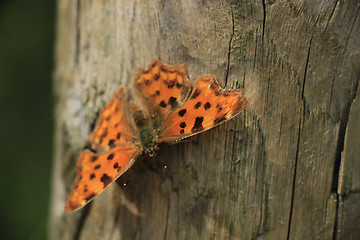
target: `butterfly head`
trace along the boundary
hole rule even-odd
[[[149,156],[153,156],[155,155],[155,151],[159,148],[157,148],[157,144],[153,133],[153,130],[149,128],[145,128],[140,131],[140,139],[141,145],[147,155],[148,154]]]

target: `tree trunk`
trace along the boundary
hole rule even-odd
[[[100,1],[58,1],[55,85],[56,117],[52,213],[50,237],[56,239],[360,239],[360,91],[358,87],[360,78],[360,4],[358,0],[340,1],[299,0],[227,1],[210,0]],[[114,184],[82,210],[72,213],[63,213],[66,196],[75,178],[75,161],[85,143],[100,110],[123,82],[130,88],[138,68],[147,66],[155,57],[159,57],[167,64],[186,64],[192,83],[198,75],[215,74],[224,88],[245,87],[249,104],[243,112],[233,120],[179,144],[162,146],[156,157],[140,160]]]

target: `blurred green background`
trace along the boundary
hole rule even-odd
[[[0,170],[1,191],[0,196],[0,239],[47,239],[47,234],[51,178],[53,130],[52,81],[55,16],[55,1],[43,0],[30,1],[26,0],[13,0],[9,1],[0,1],[0,147],[1,151]]]

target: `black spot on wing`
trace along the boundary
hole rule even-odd
[[[226,120],[226,116],[225,118],[226,115],[224,114],[220,116],[214,120],[214,124],[218,124]]]
[[[195,99],[200,95],[201,91],[202,90],[196,89],[195,89],[191,97],[191,99]]]
[[[177,98],[173,97],[170,97],[168,103],[172,108],[176,108],[178,105]]]
[[[166,108],[166,103],[163,101],[161,101],[160,104],[161,107]]]
[[[203,130],[202,121],[203,123],[204,117],[197,117],[195,120],[195,122],[193,128],[190,130],[193,132],[195,132]]]
[[[98,157],[96,156],[92,156],[91,159],[92,162],[96,161]]]
[[[97,195],[94,193],[92,193],[86,197],[85,200],[88,201],[89,201]]]
[[[104,187],[105,187],[111,183],[112,182],[112,178],[105,173],[105,175],[104,173],[100,180],[102,183],[103,181]]]
[[[109,154],[107,158],[108,160],[112,160],[114,158],[114,154],[112,153],[110,154]]]
[[[211,107],[211,105],[208,101],[204,106],[204,109],[207,110]]]
[[[160,69],[162,72],[167,73],[168,71],[168,69],[166,67],[162,66],[161,65]]]
[[[150,79],[145,79],[145,81],[144,81],[146,86],[147,86],[151,85],[152,81],[151,83]]]
[[[91,173],[90,176],[90,180],[91,180],[95,178],[95,174],[93,173]]]
[[[194,106],[195,109],[197,109],[201,106],[201,102],[197,102]]]
[[[229,90],[224,90],[222,95],[225,97],[229,96],[230,92]]]
[[[180,125],[181,128],[185,128],[186,127],[186,123],[185,122],[181,122]]]
[[[175,87],[176,85],[176,88],[180,89],[183,85],[177,82],[176,81]]]
[[[173,88],[175,84],[175,80],[170,80],[172,81],[168,81],[168,86],[167,84],[168,88]]]
[[[100,168],[102,166],[99,164],[94,167],[95,170]]]
[[[113,147],[115,142],[115,140],[114,139],[110,139],[108,143],[109,148],[110,147]]]
[[[151,65],[150,69],[152,69],[157,65],[157,61],[154,61]]]
[[[179,116],[182,117],[185,115],[186,111],[186,109],[181,109],[178,113]]]
[[[211,88],[214,92],[215,91],[219,89],[219,86],[216,82],[212,82],[210,86],[210,90]]]
[[[120,165],[116,162],[113,166],[115,170],[116,168],[118,172],[120,171],[121,167],[122,166],[118,166]]]

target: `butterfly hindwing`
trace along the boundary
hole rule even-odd
[[[236,116],[247,104],[246,98],[242,95],[243,89],[227,90],[222,89],[214,75],[205,75],[198,78],[195,84],[195,86],[190,96],[184,104],[168,115],[161,124],[159,142],[169,142],[179,140],[204,131],[209,129]]]

